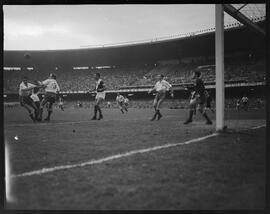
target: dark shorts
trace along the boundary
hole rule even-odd
[[[31,98],[30,96],[19,96],[20,105],[22,106],[27,105],[28,105],[32,106],[34,103],[34,102]]]
[[[124,105],[124,102],[118,102],[119,105],[122,106]]]
[[[198,102],[200,105],[201,103],[201,105],[206,103],[206,99],[205,95],[200,95]]]
[[[47,92],[44,97],[42,101],[43,105],[48,102],[51,104],[55,103],[56,99],[56,94],[54,93]]]

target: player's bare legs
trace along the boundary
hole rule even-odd
[[[49,105],[47,109],[48,114],[46,118],[43,120],[47,121],[50,121],[50,118],[53,111],[53,103],[49,102]]]
[[[160,114],[160,109],[161,105],[163,102],[165,98],[163,97],[159,99],[157,103],[156,109],[157,115],[158,116],[157,120],[160,120],[162,116],[161,112]]]
[[[165,96],[164,98],[163,96],[159,98],[157,97],[154,99],[153,106],[155,110],[155,113],[152,119],[150,120],[152,121],[156,119],[157,116],[157,120],[160,120],[162,116],[160,112],[160,107],[165,98]]]
[[[97,118],[97,113],[99,113],[99,117],[98,120],[102,119],[103,117],[102,112],[100,106],[103,100],[102,98],[97,98],[95,103],[94,110],[94,115],[92,119],[92,120],[96,120]]]
[[[28,111],[30,119],[31,118],[35,123],[35,118],[33,112],[32,111],[32,107],[36,113],[36,107],[34,105],[36,104],[34,104],[31,106],[27,104],[23,104],[22,107],[23,107]]]
[[[42,120],[43,110],[44,107],[47,102],[47,100],[43,99],[42,100],[40,104],[39,114],[38,121],[41,121]]]
[[[186,120],[184,124],[188,124],[188,123],[192,122],[192,119],[194,112],[196,109],[197,104],[196,99],[194,99],[190,101],[189,110],[190,108],[189,113],[189,118]]]
[[[157,107],[158,99],[156,96],[153,102],[153,106],[155,110],[155,113],[152,119],[150,120],[153,121],[156,119],[157,115]]]
[[[203,116],[206,120],[206,124],[210,124],[208,125],[212,124],[212,122],[208,116],[205,110],[205,105],[203,104],[199,104],[199,111]]]

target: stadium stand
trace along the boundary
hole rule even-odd
[[[57,75],[57,79],[62,91],[84,91],[94,87],[93,73],[99,72],[106,83],[107,89],[112,90],[125,86],[140,86],[153,85],[156,81],[155,76],[160,73],[164,74],[167,80],[173,84],[187,83],[191,82],[191,75],[193,70],[197,68],[201,68],[203,78],[205,82],[215,82],[215,66],[211,66],[215,63],[211,60],[183,63],[168,65],[156,64],[152,66],[146,66],[117,67],[102,69],[72,70],[74,69],[62,70],[61,69],[52,71],[48,69],[44,68],[37,70],[29,70],[23,69],[19,71],[4,70],[4,93],[12,93],[16,92],[23,76],[27,76],[33,81],[46,79],[49,73],[53,72]],[[234,81],[257,82],[265,81],[265,60],[262,58],[243,57],[239,58],[230,57],[225,59],[225,81]]]

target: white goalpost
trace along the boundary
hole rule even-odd
[[[216,4],[215,7],[215,53],[216,75],[216,131],[223,131],[225,126],[224,123],[224,108],[225,98],[224,77],[224,12],[223,5],[221,4]]]

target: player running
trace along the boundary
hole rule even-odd
[[[48,114],[46,118],[43,120],[48,121],[50,121],[50,119],[53,109],[53,105],[55,102],[59,94],[60,88],[56,80],[56,75],[51,73],[48,79],[42,82],[41,81],[41,86],[44,87],[45,91],[45,95],[41,102],[40,109],[39,120],[41,121],[42,119],[43,109],[48,102],[48,109],[47,107]]]
[[[100,75],[101,74],[97,73],[95,75],[95,82],[96,80],[95,89],[93,90],[89,90],[88,93],[90,93],[94,91],[96,92],[95,103],[94,111],[94,115],[91,120],[101,120],[103,117],[102,112],[100,106],[103,101],[104,99],[105,101],[105,92],[106,88],[104,82],[100,77]],[[99,116],[97,119],[97,112],[99,112]]]
[[[35,122],[36,121],[34,115],[32,111],[33,108],[35,114],[36,113],[38,112],[37,108],[34,102],[31,98],[31,92],[34,88],[38,87],[37,86],[28,82],[28,77],[24,77],[22,81],[19,86],[19,99],[21,106],[25,108],[28,112],[29,113],[29,117]]]
[[[170,91],[171,97],[173,97],[173,93],[172,86],[165,80],[164,79],[164,75],[160,74],[159,76],[158,74],[158,79],[159,79],[157,83],[155,84],[154,88],[150,89],[148,93],[156,92],[155,98],[154,99],[153,106],[155,110],[155,113],[151,121],[154,121],[156,118],[157,116],[157,120],[160,120],[162,116],[162,115],[160,112],[160,107],[166,96],[166,92],[169,91]]]
[[[193,74],[193,75],[192,79],[196,79],[195,88],[195,98],[190,102],[189,109],[190,107],[189,114],[189,118],[183,123],[186,124],[191,123],[194,111],[194,107],[195,109],[198,104],[198,109],[200,113],[204,116],[207,122],[205,123],[208,124],[212,124],[212,122],[207,115],[205,111],[205,105],[206,99],[205,92],[205,88],[203,80],[201,78],[201,72],[197,70],[195,70]]]
[[[119,93],[117,93],[116,101],[122,113],[123,115],[124,113],[124,109],[127,113],[127,109],[126,106],[124,102],[125,100],[124,96]]]

